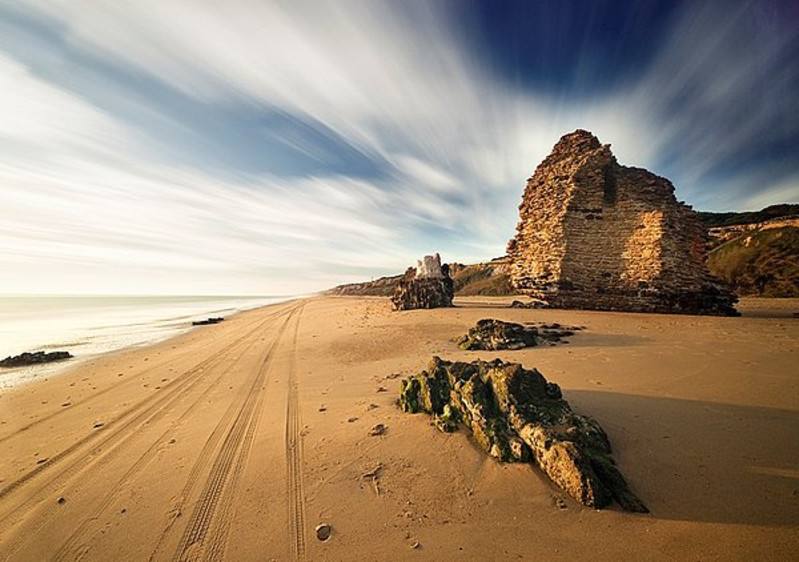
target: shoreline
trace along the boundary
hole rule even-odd
[[[0,390],[12,388],[33,383],[41,379],[59,375],[88,361],[115,353],[133,349],[143,349],[169,340],[204,326],[193,326],[191,321],[212,315],[221,314],[231,310],[230,308],[217,308],[221,302],[208,300],[209,308],[201,311],[188,311],[178,316],[159,317],[139,322],[116,324],[86,328],[85,331],[100,330],[109,330],[105,337],[111,340],[104,345],[111,349],[104,349],[74,352],[72,358],[66,360],[11,368],[0,368]],[[86,345],[91,346],[91,340],[61,343],[53,341],[37,346],[33,349],[24,349],[23,352],[48,351],[75,351],[75,346]],[[261,297],[265,299],[276,299],[272,302],[235,309],[225,315],[225,321],[240,314],[266,306],[271,306],[304,297],[297,297],[274,297]],[[131,328],[144,328],[136,337],[124,337]],[[192,301],[198,297],[162,297],[169,299],[178,299],[169,302]],[[148,299],[148,296],[123,296],[109,298],[131,299]],[[96,298],[91,296],[79,296],[90,301]],[[224,297],[234,299],[239,302],[238,297]],[[110,297],[100,296],[101,299]]]
[[[799,428],[798,321],[788,317],[718,317],[507,308],[502,298],[458,298],[458,308],[394,313],[387,299],[314,297],[247,310],[224,322],[188,332],[150,346],[110,353],[45,380],[0,392],[0,443],[7,452],[0,460],[0,559],[26,560],[81,557],[103,561],[122,551],[131,559],[166,559],[214,551],[232,560],[285,559],[303,548],[307,559],[490,559],[536,555],[548,559],[786,559],[799,549],[799,508],[796,503],[799,447],[794,435]],[[478,449],[464,430],[445,435],[432,428],[428,416],[402,413],[395,405],[400,378],[423,369],[433,354],[452,360],[503,358],[537,370],[559,385],[575,412],[594,417],[608,433],[618,465],[652,514],[639,516],[612,509],[595,512],[567,499],[530,465],[496,463]],[[459,350],[453,340],[485,316],[516,322],[552,322],[587,326],[563,345],[515,351],[475,352]],[[750,310],[784,314],[799,305],[798,301],[746,302]],[[330,541],[318,542],[313,529],[324,522],[334,529]],[[368,435],[377,423],[387,428],[383,436]],[[201,537],[190,550],[185,537]]]

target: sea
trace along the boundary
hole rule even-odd
[[[0,359],[28,351],[69,351],[76,358],[61,362],[11,369],[0,368],[0,388],[7,388],[48,376],[88,358],[128,347],[151,344],[192,329],[191,321],[214,317],[226,317],[241,311],[288,300],[295,297],[286,296],[4,296],[0,296]]]

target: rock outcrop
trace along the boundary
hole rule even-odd
[[[417,262],[417,267],[408,269],[403,277],[399,282],[391,298],[394,310],[428,309],[453,306],[454,291],[453,282],[449,273],[449,268],[446,264],[442,265],[439,254],[435,254]]]
[[[513,300],[509,306],[509,308],[528,309],[538,309],[547,307],[547,303],[536,299],[532,299],[528,302],[524,302],[517,300]]]
[[[192,322],[192,326],[211,325],[216,324],[224,321],[224,317],[209,317],[209,318],[202,320]]]
[[[562,137],[528,181],[520,208],[520,219],[515,237],[508,244],[512,282],[516,288],[554,307],[705,314],[734,315],[736,298],[720,281],[711,276],[706,266],[707,231],[696,212],[675,198],[673,185],[666,179],[639,168],[626,167],[618,164],[608,145],[603,145],[590,132],[579,130]]]
[[[451,362],[434,357],[425,371],[402,380],[399,404],[406,413],[427,412],[434,417],[435,425],[442,431],[454,431],[461,423],[470,430],[475,440],[489,455],[503,462],[533,462],[557,485],[583,505],[598,508],[608,506],[614,499],[625,511],[646,512],[647,508],[631,491],[611,456],[611,446],[606,434],[594,419],[573,412],[556,384],[549,382],[536,370],[526,370],[519,364],[495,361]]]
[[[19,355],[13,356],[9,356],[0,361],[0,367],[7,368],[13,368],[40,364],[65,360],[73,357],[71,353],[64,351],[47,352],[43,351],[25,352]]]
[[[566,337],[573,335],[575,330],[580,330],[579,326],[565,328],[557,324],[545,324],[538,326],[525,325],[492,319],[482,319],[462,337],[457,342],[458,346],[465,350],[515,350],[547,343],[555,343]]]

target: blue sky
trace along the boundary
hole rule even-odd
[[[587,128],[611,145],[620,163],[645,167],[674,181],[678,197],[703,210],[740,210],[799,200],[799,10],[795,2],[445,1],[375,2],[140,1],[133,3],[105,1],[28,2],[0,2],[0,248],[0,292],[230,294],[298,293],[400,271],[422,254],[439,251],[446,260],[472,262],[501,255],[514,229],[523,184],[562,133]]]

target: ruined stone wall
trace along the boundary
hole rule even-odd
[[[553,306],[596,309],[733,314],[733,297],[710,276],[705,267],[706,232],[697,215],[687,206],[676,201],[673,187],[669,181],[642,169],[619,166],[607,145],[601,145],[596,137],[585,131],[577,131],[563,137],[528,182],[520,212],[521,217],[516,236],[509,244],[509,254],[512,261],[512,280],[516,287]]]
[[[567,153],[556,148],[552,154],[540,164],[533,176],[528,180],[520,206],[520,220],[517,226],[517,236],[509,242],[507,251],[511,264],[511,276],[517,288],[545,294],[555,291],[561,275],[561,267],[565,252],[565,217],[573,189],[571,179],[582,164],[579,160],[569,159]],[[593,145],[589,138],[586,143]]]

